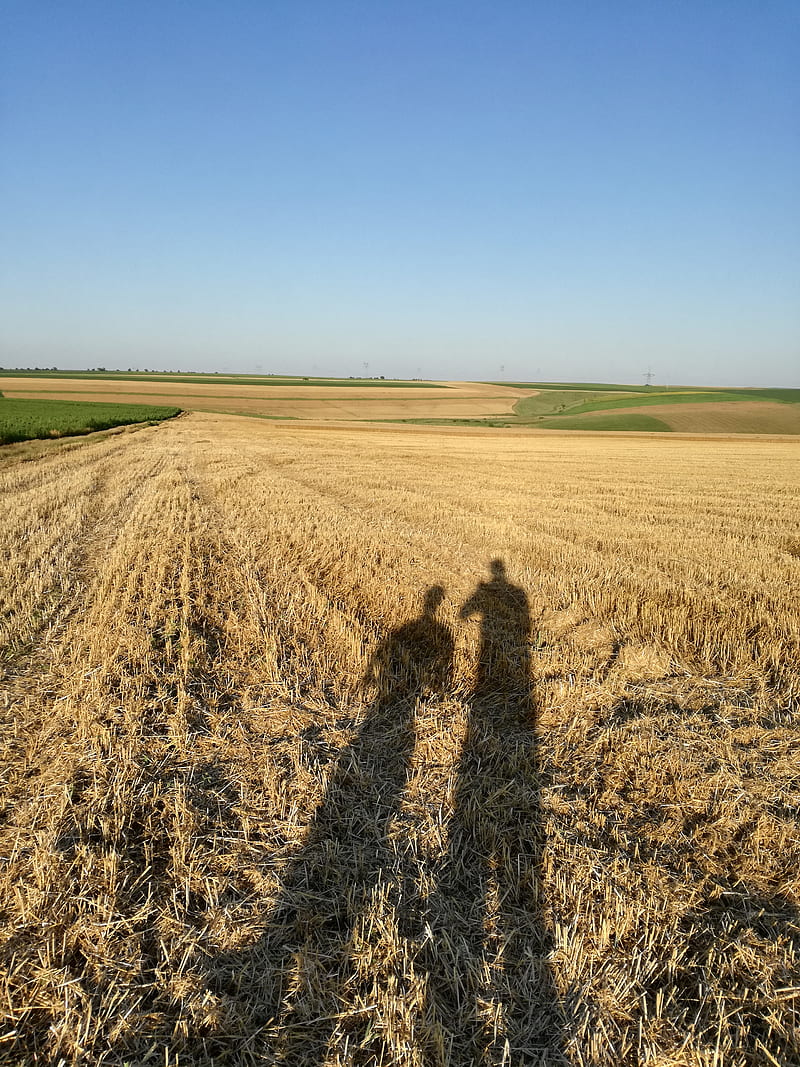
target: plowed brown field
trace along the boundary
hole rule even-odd
[[[800,451],[797,443],[479,433],[326,430],[199,414],[0,468],[0,778],[0,1062],[7,1064],[431,1065],[679,1065],[741,1067],[799,1063],[800,621]]]

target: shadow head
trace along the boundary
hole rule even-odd
[[[425,594],[424,601],[424,615],[433,615],[441,604],[445,597],[445,589],[440,585],[435,585],[428,588]]]

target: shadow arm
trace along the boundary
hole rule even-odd
[[[463,620],[468,618],[478,613],[482,610],[484,597],[483,597],[481,588],[479,587],[474,594],[465,601],[459,612],[459,618]]]

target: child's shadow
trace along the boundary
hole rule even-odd
[[[451,682],[454,641],[450,629],[435,617],[445,591],[435,585],[425,592],[423,613],[387,636],[375,653],[364,681],[377,687],[377,694],[354,740],[340,754],[323,799],[311,821],[303,847],[284,874],[280,895],[269,917],[268,927],[257,946],[214,961],[215,987],[231,1008],[224,1045],[226,1054],[241,1043],[269,1053],[271,1062],[314,1064],[322,1061],[344,1005],[357,996],[359,980],[351,956],[351,939],[383,870],[391,866],[387,834],[406,787],[415,740],[414,713],[417,698],[448,692]],[[357,1046],[363,1039],[357,1017],[353,1022],[351,1036]],[[204,1040],[207,1052],[216,1039]]]

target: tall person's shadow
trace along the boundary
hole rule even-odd
[[[343,1039],[336,1026],[359,995],[360,982],[350,950],[355,929],[368,910],[370,897],[380,877],[391,876],[392,862],[387,835],[406,788],[415,740],[414,715],[418,698],[447,694],[451,684],[454,641],[451,630],[435,616],[445,591],[435,585],[426,591],[422,614],[389,634],[374,654],[364,682],[376,686],[377,693],[354,740],[340,753],[321,803],[313,817],[302,848],[285,873],[279,897],[269,916],[266,932],[254,948],[216,961],[217,992],[224,993],[236,1016],[236,1028],[244,1042],[270,1062],[309,1065],[324,1062],[329,1041]],[[367,1018],[361,1024],[357,1017],[348,1019],[347,1037],[354,1047],[364,1047]],[[231,1053],[230,1041],[219,1052]]]
[[[458,762],[447,848],[438,885],[428,904],[428,939],[424,952],[428,982],[430,1041],[429,1067],[442,1067],[446,1064],[498,1064],[554,1065],[564,1063],[562,1017],[547,957],[550,947],[542,912],[541,872],[544,837],[541,809],[535,709],[530,660],[530,611],[526,592],[508,581],[502,560],[491,562],[491,581],[480,583],[461,609],[461,617],[481,616],[480,649],[465,738]]]

